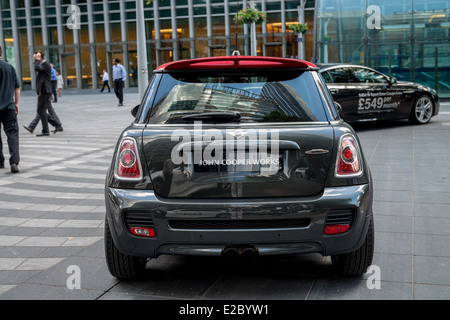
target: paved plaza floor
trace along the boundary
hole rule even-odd
[[[427,125],[413,126],[405,121],[387,122],[355,126],[366,158],[370,164],[374,181],[375,254],[372,271],[359,278],[338,278],[333,275],[330,258],[318,254],[261,258],[252,263],[226,263],[220,258],[162,256],[148,263],[146,277],[139,281],[120,282],[110,275],[105,264],[103,248],[104,204],[104,182],[116,142],[123,128],[133,120],[129,110],[139,102],[137,89],[125,89],[125,107],[118,107],[114,93],[101,93],[97,90],[67,90],[54,106],[63,123],[64,132],[45,137],[37,137],[22,129],[36,115],[36,97],[30,92],[25,92],[21,97],[20,128],[21,173],[12,175],[7,168],[0,171],[0,300],[129,299],[169,300],[174,299],[199,300],[321,300],[450,299],[450,103],[443,103],[440,115]],[[80,273],[80,288],[71,288],[70,283],[74,265]],[[9,158],[8,149],[4,144],[5,155]]]

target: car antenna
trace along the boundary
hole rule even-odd
[[[237,17],[236,15],[235,21],[236,25],[235,38],[235,50],[233,51],[231,55],[234,56],[240,56],[240,53],[238,49],[238,24]],[[235,1],[237,2],[237,13],[238,11],[239,5],[239,1]]]

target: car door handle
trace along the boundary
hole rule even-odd
[[[329,90],[331,94],[338,94],[339,93],[339,89],[331,89]]]

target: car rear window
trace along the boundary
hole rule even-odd
[[[327,121],[321,97],[318,92],[315,81],[309,71],[271,70],[267,71],[245,71],[241,72],[225,71],[189,71],[164,73],[155,98],[149,122],[155,124],[182,123],[189,123],[193,121],[189,116],[199,114],[212,114],[231,113],[240,115],[240,122],[304,122]],[[222,116],[220,122],[226,122]],[[211,122],[215,121],[213,116]]]

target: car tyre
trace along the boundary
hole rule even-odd
[[[364,242],[362,246],[357,250],[352,252],[331,256],[333,267],[337,275],[342,276],[358,276],[364,274],[372,263],[374,251],[374,230],[373,217],[370,218],[368,231]]]
[[[104,239],[105,249],[105,254],[107,265],[109,271],[113,276],[122,280],[127,280],[136,279],[142,277],[144,273],[147,259],[128,255],[124,254],[119,251],[114,243],[109,226],[107,219],[105,219],[105,235]]]
[[[416,100],[411,111],[410,117],[409,119],[411,123],[416,124],[424,124],[428,123],[431,119],[433,115],[434,109],[434,105],[431,97],[427,95],[420,95]]]

